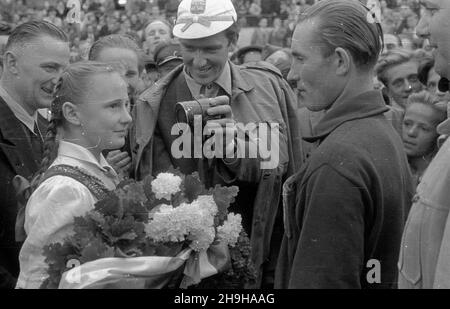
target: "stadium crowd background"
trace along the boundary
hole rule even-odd
[[[52,22],[61,27],[70,34],[73,59],[84,58],[92,41],[109,34],[119,33],[133,35],[141,45],[145,44],[145,28],[151,21],[162,18],[173,23],[180,0],[130,0],[126,1],[110,0],[81,0],[81,24],[69,24],[66,17],[69,10],[67,6],[67,0],[0,0],[0,35],[6,35],[18,24],[34,19],[44,19]],[[297,14],[312,4],[316,0],[233,0],[239,16],[238,22],[241,27],[241,36],[237,48],[241,48],[251,45],[263,46],[268,43],[275,46],[289,47],[291,35],[296,22]],[[381,0],[382,24],[384,33],[396,35],[395,39],[390,36],[388,41],[398,40],[395,44],[400,44],[409,49],[415,49],[423,46],[423,42],[414,35],[414,29],[420,15],[420,7],[417,0]],[[0,38],[0,48],[3,43]]]

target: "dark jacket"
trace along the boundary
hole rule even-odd
[[[285,230],[277,267],[276,280],[276,288],[363,288],[392,287],[396,286],[396,267],[403,228],[414,192],[407,161],[400,138],[383,114],[387,110],[379,91],[369,91],[348,100],[336,102],[319,122],[315,129],[315,136],[304,139],[321,144],[314,151],[298,173],[288,179],[283,188],[283,199]],[[380,261],[381,284],[370,284],[366,277],[377,278],[373,273],[367,274],[374,266],[368,262],[373,259]]]
[[[20,175],[27,178],[33,175],[38,169],[42,158],[32,150],[28,129],[16,118],[11,110],[0,96],[0,187],[2,191],[0,195],[0,288],[14,288],[16,279],[19,272],[19,266],[18,257],[21,244],[15,241],[15,225],[17,213],[17,204],[15,191],[12,184],[12,180],[15,175]],[[47,122],[40,114],[38,117],[38,125],[41,132],[46,132],[47,126]]]
[[[239,159],[237,165],[225,166],[222,160],[218,159],[212,164],[213,174],[213,185],[217,183],[229,185],[239,185],[240,191],[237,199],[238,211],[252,212],[251,225],[251,243],[253,248],[252,257],[257,269],[262,269],[264,263],[268,261],[270,245],[281,195],[282,184],[285,179],[296,171],[303,159],[301,149],[298,122],[296,111],[296,99],[292,91],[277,69],[269,64],[262,63],[243,66],[237,66],[230,63],[232,82],[232,94],[230,102],[236,121],[242,123],[279,123],[281,128],[279,151],[279,163],[276,168],[261,170],[259,161],[252,159]],[[189,91],[186,84],[178,77],[182,72],[183,66],[181,65],[147,91],[142,94],[134,110],[135,127],[133,128],[136,139],[132,145],[136,177],[140,179],[160,168],[155,162],[161,163],[160,151],[156,151],[158,160],[154,159],[156,145],[154,136],[156,124],[160,115],[160,105],[168,103],[167,98],[172,98],[178,102],[189,96]],[[166,150],[166,158],[171,161],[170,152]],[[173,93],[166,92],[173,87]],[[198,170],[202,176],[200,165]],[[174,86],[175,82],[180,84]]]

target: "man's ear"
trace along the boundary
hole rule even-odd
[[[62,113],[64,118],[70,123],[76,126],[80,126],[82,124],[81,123],[79,115],[79,111],[78,106],[70,102],[64,102],[62,106]]]
[[[352,59],[350,53],[346,50],[340,47],[335,48],[335,59],[336,71],[336,75],[341,76],[346,75],[350,70]]]
[[[17,58],[18,58],[17,54],[12,51],[7,51],[4,56],[4,71],[7,71],[15,75],[16,75],[19,73],[18,64]]]

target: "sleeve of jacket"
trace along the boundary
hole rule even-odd
[[[276,83],[273,87],[277,97],[277,103],[282,115],[284,123],[279,127],[278,141],[276,141],[279,156],[274,158],[278,160],[278,164],[273,165],[273,155],[269,163],[261,165],[262,159],[258,157],[258,159],[238,159],[230,163],[222,161],[217,165],[217,171],[223,180],[229,183],[238,180],[252,182],[258,182],[262,175],[261,166],[266,170],[270,169],[275,170],[281,175],[289,176],[295,173],[300,167],[304,159],[304,153],[301,142],[301,132],[297,107],[297,99],[294,93],[286,81],[282,78],[280,74],[272,71],[270,67],[263,67],[259,69],[267,71],[276,76]],[[241,143],[237,144],[244,145],[247,149],[250,147],[255,147],[255,141],[251,139],[247,139]],[[272,144],[273,138],[268,134],[266,146]]]
[[[333,168],[327,165],[323,165],[312,174],[303,190],[304,195],[299,201],[305,205],[300,214],[296,213],[296,219],[301,226],[301,231],[296,248],[289,283],[289,288],[361,288],[360,279],[363,265],[364,255],[364,199],[361,187],[350,181]]]
[[[0,289],[14,289],[14,288],[16,284],[16,278],[13,277],[4,267],[0,266]]]

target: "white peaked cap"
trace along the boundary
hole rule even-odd
[[[224,31],[236,22],[237,18],[237,14],[231,0],[183,0],[178,7],[177,19],[173,31],[174,36],[183,39],[196,39],[208,37]]]

